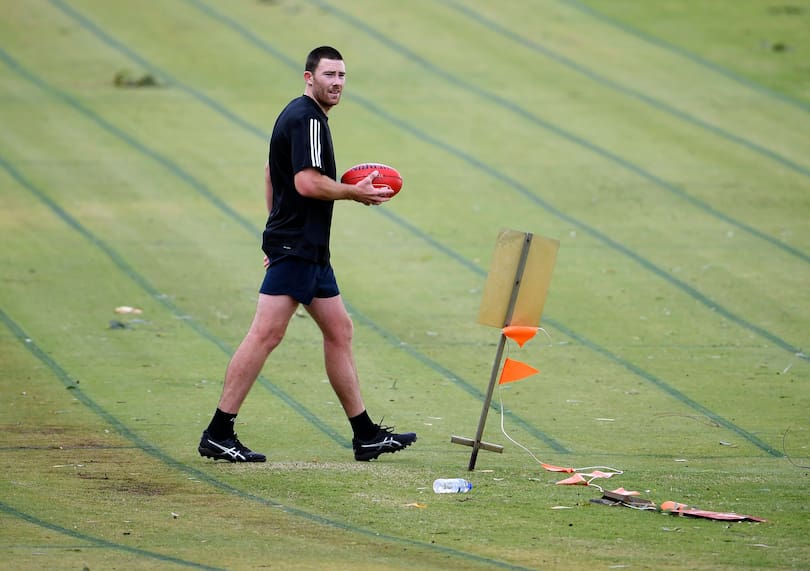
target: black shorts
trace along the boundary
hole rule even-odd
[[[339,295],[339,291],[332,267],[330,263],[321,264],[293,256],[284,256],[272,261],[266,272],[265,277],[259,291],[263,294],[270,295],[286,295],[305,305],[309,305],[314,298],[329,298]]]

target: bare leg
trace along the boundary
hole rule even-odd
[[[362,413],[365,409],[360,390],[358,375],[354,361],[352,347],[353,325],[340,296],[328,298],[315,298],[307,309],[323,333],[325,367],[331,385],[345,411],[347,417],[352,418]]]
[[[236,414],[261,371],[267,358],[282,340],[289,322],[298,304],[295,300],[287,296],[273,296],[260,294],[254,319],[247,334],[234,354],[227,368],[223,390],[218,408],[224,412]]]

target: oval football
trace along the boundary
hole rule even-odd
[[[341,177],[341,182],[347,184],[356,184],[375,170],[379,172],[379,176],[374,179],[372,183],[375,187],[389,187],[396,194],[401,190],[403,182],[401,175],[396,169],[388,165],[377,163],[363,163],[354,166],[347,170]]]

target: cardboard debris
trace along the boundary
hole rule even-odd
[[[759,522],[768,522],[765,519],[753,516],[733,513],[734,512],[716,512],[697,509],[681,503],[670,501],[666,501],[661,506],[661,511],[673,515],[709,519],[719,521],[733,521],[738,522],[742,521]]]
[[[649,500],[638,497],[638,492],[628,492],[622,489],[622,493],[617,490],[604,492],[601,498],[593,499],[589,500],[593,503],[614,506],[620,505],[621,506],[644,510],[657,510],[655,503]]]
[[[660,505],[660,512],[681,517],[691,517],[722,521],[741,522],[745,521],[754,522],[768,522],[762,518],[730,512],[715,512],[693,508],[685,504],[672,501],[666,501]],[[620,506],[643,510],[658,510],[655,503],[649,500],[637,497],[638,492],[629,492],[622,488],[609,492],[603,492],[602,498],[591,499],[590,503],[612,506]]]

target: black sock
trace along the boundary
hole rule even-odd
[[[210,435],[217,440],[224,440],[233,437],[235,420],[237,415],[235,414],[223,412],[218,407],[207,429]]]
[[[377,434],[378,426],[374,424],[365,410],[362,413],[354,417],[349,418],[354,433],[354,437],[360,440],[368,440],[372,438]]]

